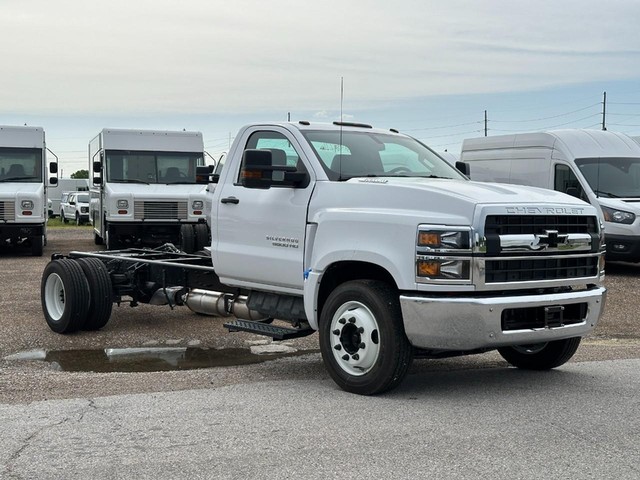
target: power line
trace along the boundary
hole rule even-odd
[[[583,111],[594,107],[600,105],[600,102],[572,111],[552,116],[551,116],[525,120],[496,120],[492,119],[491,122],[502,123],[522,123],[538,121],[557,118],[569,115]]]

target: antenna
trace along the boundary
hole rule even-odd
[[[342,142],[343,124],[342,126],[343,118],[343,111],[344,89],[344,79],[341,75],[340,90],[340,119],[339,142],[339,153],[338,151],[340,161],[339,162],[339,178],[342,179],[342,169],[343,147]]]

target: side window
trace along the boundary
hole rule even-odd
[[[245,149],[263,149],[272,151],[272,157],[273,165],[295,167],[297,173],[307,173],[307,170],[301,160],[299,155],[289,140],[284,135],[277,132],[269,131],[260,131],[252,134],[248,140]],[[273,172],[273,180],[278,181],[284,179],[284,172]],[[238,171],[238,182],[240,177]]]
[[[569,193],[583,200],[588,202],[588,199],[578,179],[571,169],[567,165],[556,164],[555,169],[554,190],[565,193]]]

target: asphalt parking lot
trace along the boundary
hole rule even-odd
[[[43,257],[32,257],[26,252],[10,249],[0,250],[0,403],[22,403],[46,399],[192,389],[252,382],[266,382],[294,376],[307,380],[316,378],[323,381],[327,379],[318,350],[317,335],[291,341],[286,344],[299,355],[253,365],[242,365],[243,361],[228,362],[222,367],[183,371],[106,373],[60,371],[55,364],[39,361],[9,360],[5,358],[21,352],[35,350],[54,351],[95,350],[136,347],[183,347],[220,350],[221,355],[248,351],[251,346],[264,341],[261,337],[242,333],[228,333],[222,326],[225,319],[196,315],[184,307],[174,309],[145,305],[133,308],[124,304],[114,309],[110,322],[102,331],[62,335],[51,332],[45,323],[41,308],[40,291],[41,274],[53,252],[67,253],[72,250],[87,251],[96,250],[90,227],[49,229],[49,240]],[[638,293],[640,264],[609,264],[605,284],[609,290],[605,314],[594,333],[586,338],[572,361],[640,358],[640,297]],[[495,352],[482,355],[442,360],[421,360],[414,362],[410,375],[449,369],[456,370],[507,365]],[[299,362],[299,369],[291,368],[292,363]],[[287,368],[278,368],[286,363]]]

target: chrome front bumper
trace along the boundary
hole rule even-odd
[[[468,350],[535,343],[584,336],[594,329],[603,311],[606,297],[606,289],[602,287],[593,287],[587,290],[574,291],[566,293],[518,296],[482,297],[429,297],[422,294],[413,295],[407,294],[400,296],[405,332],[412,345],[419,348],[451,350]],[[502,331],[502,312],[506,309],[567,305],[584,302],[588,304],[586,318],[581,322],[564,326]]]

